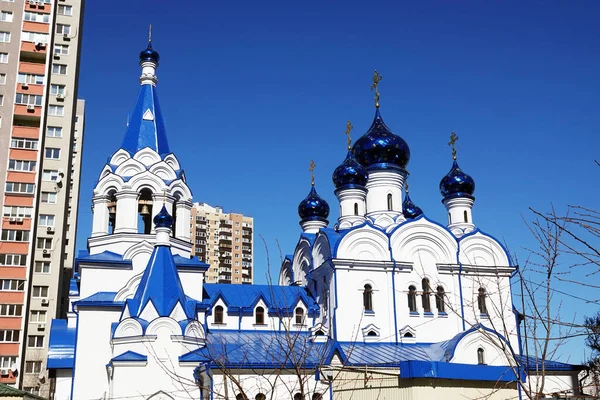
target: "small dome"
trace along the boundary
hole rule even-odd
[[[174,221],[173,217],[169,214],[164,204],[162,208],[159,212],[153,219],[154,225],[155,223],[155,228],[172,228],[173,223]]]
[[[378,108],[373,123],[367,132],[355,142],[352,151],[357,161],[366,168],[380,169],[395,168],[405,169],[410,159],[410,150],[406,142],[400,137],[391,132],[382,119]]]
[[[330,212],[330,208],[327,202],[317,194],[316,190],[314,186],[312,186],[311,191],[305,199],[301,201],[298,207],[298,214],[302,220],[326,220]]]
[[[403,212],[404,217],[408,219],[413,219],[423,214],[423,211],[418,206],[413,203],[408,193],[406,193],[404,200],[402,204]]]
[[[358,163],[350,151],[349,151],[346,158],[335,170],[332,177],[333,182],[336,188],[349,187],[353,187],[358,186],[363,187],[366,185],[368,178],[368,174],[365,168]]]
[[[461,170],[456,160],[454,160],[453,165],[449,173],[441,180],[439,188],[440,188],[440,192],[445,199],[460,197],[474,198],[473,194],[475,190],[475,183],[472,177]]]
[[[140,62],[148,61],[152,61],[156,63],[158,63],[159,59],[159,55],[156,51],[152,49],[151,43],[149,41],[147,48],[140,53]]]

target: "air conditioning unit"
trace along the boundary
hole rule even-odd
[[[65,95],[60,93],[59,92],[56,96],[57,100],[61,100],[65,98]]]
[[[41,304],[43,305],[47,305],[49,304],[49,300],[44,298],[44,299],[41,300]]]
[[[42,252],[43,255],[48,255],[50,254],[48,249],[44,249]]]
[[[37,44],[36,42],[36,48],[41,49],[45,49],[46,47],[46,43],[42,42],[38,42]]]
[[[10,374],[10,370],[8,369],[1,369],[0,371],[0,375],[3,376],[8,376]]]
[[[54,234],[54,227],[47,227],[47,233],[52,234]]]
[[[23,222],[23,217],[16,217],[15,220],[16,218],[16,222]]]
[[[63,35],[63,39],[66,40],[70,40],[69,34],[65,33]]]
[[[35,6],[37,2],[36,0],[29,0],[29,5],[31,6]]]
[[[21,83],[21,88],[24,89],[28,89],[29,86],[28,83],[24,82],[26,83]]]
[[[55,60],[59,60],[60,59],[60,55],[55,53],[53,57],[54,57]]]
[[[9,222],[16,222],[16,217],[10,217],[9,220]]]
[[[33,111],[35,110],[35,106],[30,104],[31,105],[27,105],[27,110],[29,111]]]
[[[45,324],[41,323],[39,323],[37,327],[38,331],[44,330],[45,328]]]

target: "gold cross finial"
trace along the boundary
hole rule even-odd
[[[452,132],[450,138],[448,145],[452,147],[452,152],[453,160],[456,160],[457,158],[457,153],[456,149],[455,144],[459,138],[455,133],[456,132]]]
[[[374,96],[375,102],[375,107],[379,109],[379,101],[380,97],[378,87],[379,83],[382,79],[382,75],[376,70],[374,70],[373,79],[372,77],[373,82],[370,87],[370,89],[375,91],[375,98]]]
[[[148,38],[148,42],[151,43],[152,39],[152,24],[150,24],[149,29]]]
[[[315,184],[315,179],[314,170],[316,165],[314,161],[315,160],[311,160],[309,170],[310,173],[311,171],[311,185],[314,186]]]
[[[167,193],[167,191],[163,189],[163,206],[165,206],[167,195],[166,191]]]
[[[351,130],[353,129],[353,125],[352,125],[350,120],[348,120],[346,127],[345,135],[347,136],[347,146],[349,151],[351,148],[352,139],[351,138]]]

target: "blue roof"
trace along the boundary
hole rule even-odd
[[[125,302],[115,302],[114,299],[117,293],[115,292],[98,292],[88,297],[80,300],[79,300],[74,303],[77,307],[84,306],[123,306]]]
[[[130,117],[125,136],[122,143],[121,148],[125,150],[132,156],[142,149],[148,147],[157,152],[162,158],[170,153],[166,132],[164,120],[160,109],[155,86],[146,84],[141,86],[139,94],[133,111]]]
[[[270,312],[277,310],[286,312],[290,312],[297,305],[298,301],[303,301],[308,308],[308,314],[313,315],[318,312],[319,308],[314,299],[310,297],[308,293],[304,287],[298,286],[258,285],[205,284],[204,289],[209,298],[204,300],[204,302],[213,305],[220,296],[226,304],[229,313],[246,312],[251,313],[258,301],[262,298]]]
[[[68,328],[66,320],[60,320],[54,319],[51,324],[50,337],[48,356],[47,368],[58,369],[74,367],[74,359],[76,332],[76,328]]]
[[[587,367],[583,365],[569,364],[551,360],[542,360],[535,357],[519,356],[518,357],[519,362],[525,366],[529,372],[541,371],[543,367],[547,371],[578,371],[586,369]]]
[[[155,248],[145,269],[139,285],[133,298],[127,300],[130,316],[135,317],[139,317],[146,305],[151,301],[159,316],[169,316],[178,302],[182,306],[188,318],[194,318],[196,302],[187,298],[183,289],[171,251],[169,246],[157,245]]]
[[[117,253],[106,251],[92,255],[91,256],[87,250],[80,250],[76,261],[76,270],[81,262],[92,264],[116,264],[131,265],[132,263],[131,259],[124,259],[123,256]],[[196,257],[185,257],[178,255],[173,255],[173,259],[177,267],[190,268],[205,270],[209,268],[209,265],[201,261]]]
[[[110,361],[116,362],[123,361],[123,362],[128,361],[147,361],[147,356],[132,351],[128,351],[126,352],[121,354],[111,359],[113,360]]]

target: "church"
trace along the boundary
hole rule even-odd
[[[193,194],[186,182],[186,174],[170,147],[156,91],[159,56],[150,43],[140,54],[140,90],[122,143],[101,169],[93,194],[93,224],[86,251],[79,252],[70,286],[67,320],[52,320],[48,361],[54,399],[155,399],[257,399],[346,399],[489,398],[496,399],[523,398],[523,386],[538,383],[545,369],[545,392],[578,394],[578,366],[523,356],[519,328],[523,317],[512,304],[510,279],[517,271],[501,242],[479,229],[473,216],[475,181],[459,167],[455,145],[457,136],[451,135],[453,162],[440,183],[441,200],[447,211],[447,221],[431,221],[409,197],[407,181],[410,152],[408,144],[385,124],[380,110],[378,86],[381,76],[375,71],[372,88],[375,92],[375,113],[371,128],[352,145],[348,121],[348,153],[332,176],[341,216],[330,226],[330,207],[318,193],[313,180],[307,196],[298,206],[301,230],[296,248],[282,263],[277,284],[263,285],[208,284],[203,278],[209,266],[190,256],[191,241],[189,225]]]

